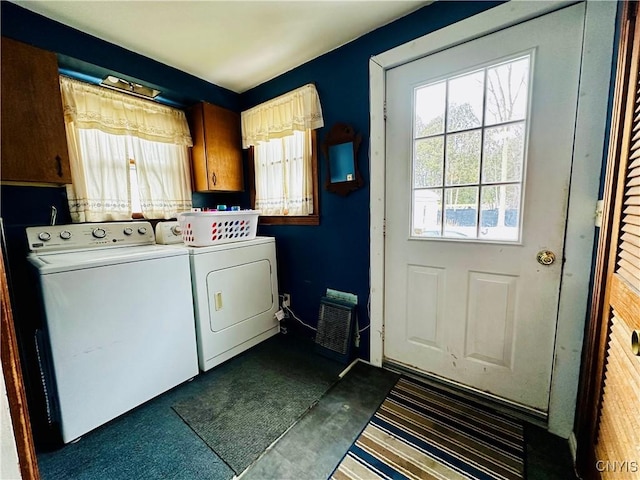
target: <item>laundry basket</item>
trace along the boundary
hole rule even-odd
[[[178,214],[178,220],[180,225],[183,242],[190,246],[208,246],[255,239],[257,228],[257,223],[260,212],[253,210],[244,210],[242,211],[189,212]]]

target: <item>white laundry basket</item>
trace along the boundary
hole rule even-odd
[[[190,246],[208,246],[254,239],[256,237],[257,223],[260,212],[253,210],[242,210],[240,211],[188,212],[178,214],[178,220],[180,225],[183,242]]]

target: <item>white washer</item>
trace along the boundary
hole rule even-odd
[[[171,244],[169,248],[179,248],[189,252],[196,324],[199,366],[201,370],[206,371],[278,333],[280,327],[274,313],[279,309],[275,240],[271,237],[262,237],[214,246],[196,247],[185,246],[182,242],[177,222],[161,222],[156,225],[156,234],[159,243]]]
[[[38,271],[46,321],[44,326],[55,384],[48,386],[50,398],[57,407],[52,409],[60,426],[63,442],[67,443],[152,398],[197,375],[198,371],[188,252],[156,245],[152,227],[148,222],[101,223],[27,228],[27,238],[32,252],[28,258]]]

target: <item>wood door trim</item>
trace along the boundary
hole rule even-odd
[[[586,330],[583,350],[576,422],[576,435],[577,441],[576,466],[579,474],[584,478],[600,478],[595,466],[596,462],[594,446],[598,429],[600,408],[604,382],[604,374],[609,326],[609,306],[612,284],[606,279],[614,273],[617,249],[609,247],[618,243],[621,204],[624,191],[620,176],[624,174],[625,158],[620,157],[629,143],[628,126],[633,120],[633,115],[626,114],[634,109],[633,95],[630,95],[628,85],[637,85],[637,65],[640,42],[635,41],[637,3],[626,1],[621,18],[619,45],[611,129],[606,170],[602,226],[599,235],[590,313]]]
[[[2,366],[6,388],[11,418],[17,450],[20,470],[23,480],[34,480],[40,478],[30,422],[22,373],[20,363],[16,335],[13,322],[12,312],[3,255],[0,255],[0,280],[2,284],[1,295],[1,339],[0,346]]]

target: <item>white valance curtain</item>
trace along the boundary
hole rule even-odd
[[[191,209],[191,194],[188,149],[192,142],[184,112],[159,104],[64,77],[60,79],[73,184],[66,187],[73,222],[91,222],[131,219],[131,161],[135,164],[142,213],[145,218],[173,218],[177,212]]]
[[[324,125],[318,93],[313,83],[302,87],[241,113],[243,148],[254,147],[255,197],[255,208],[261,211],[263,215],[308,215],[313,213],[313,192],[312,149],[311,130],[319,128]]]
[[[248,148],[261,142],[292,135],[294,131],[313,130],[324,126],[320,101],[315,85],[308,84],[261,104],[241,113],[243,148]]]
[[[97,129],[103,132],[118,135],[129,135],[152,141],[188,146],[192,146],[192,140],[184,112],[161,104],[97,86],[78,81],[62,76],[60,80],[64,106],[64,115],[73,121],[76,128],[85,129]]]

